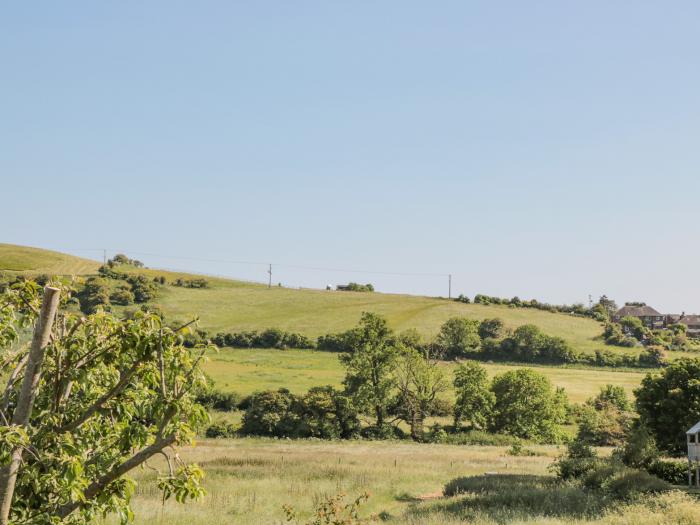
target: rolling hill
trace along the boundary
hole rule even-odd
[[[209,288],[193,289],[166,285],[161,287],[156,302],[171,318],[184,319],[198,315],[202,328],[210,332],[263,329],[273,327],[300,332],[312,337],[348,329],[355,325],[364,311],[371,311],[385,316],[393,328],[399,331],[414,327],[427,338],[434,336],[443,322],[451,317],[458,316],[479,319],[499,317],[509,329],[528,323],[536,324],[547,334],[562,337],[578,350],[590,353],[606,347],[599,338],[602,332],[602,325],[590,319],[532,309],[493,305],[465,304],[440,298],[378,293],[345,292],[277,287],[269,288],[260,284],[219,278],[207,277]],[[56,252],[0,243],[0,271],[78,275],[95,274],[99,266],[97,262]],[[202,277],[182,273],[122,266],[119,271],[144,273],[149,276],[164,275],[169,283],[180,278]],[[615,351],[637,352],[636,349]]]
[[[0,243],[0,271],[23,273],[59,275],[82,275],[95,273],[100,266],[99,262],[53,251],[37,248]]]

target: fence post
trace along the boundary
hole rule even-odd
[[[13,414],[11,425],[27,427],[30,418],[35,397],[38,389],[45,349],[49,341],[53,324],[58,306],[60,293],[59,289],[47,286],[45,289],[40,312],[35,327],[24,376],[16,407]],[[7,525],[16,481],[22,457],[23,448],[17,448],[12,451],[10,464],[0,468],[0,525]]]

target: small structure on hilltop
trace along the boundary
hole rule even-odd
[[[686,432],[688,453],[688,483],[690,487],[694,485],[700,488],[700,421]]]

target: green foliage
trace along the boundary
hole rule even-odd
[[[350,331],[346,338],[350,352],[340,355],[340,360],[345,368],[346,374],[343,383],[356,408],[361,411],[373,413],[375,419],[375,423],[378,428],[383,427],[388,408],[396,385],[396,379],[393,373],[398,359],[398,351],[393,341],[393,334],[384,318],[372,313],[363,313],[358,327]]]
[[[197,403],[210,409],[226,412],[230,412],[238,409],[242,399],[240,395],[234,392],[223,392],[208,388],[200,392],[196,396],[196,401]]]
[[[463,419],[468,419],[473,428],[480,429],[487,427],[491,419],[495,402],[495,394],[489,390],[489,382],[486,370],[478,364],[473,362],[466,362],[459,365],[454,373],[454,385],[456,397],[454,415],[454,426],[458,429]]]
[[[617,446],[622,444],[631,427],[633,416],[631,412],[631,405],[625,391],[622,387],[606,384],[594,398],[589,399],[579,412],[578,417],[578,439],[592,445],[601,446]]]
[[[591,448],[589,444],[584,441],[579,439],[575,439],[568,444],[566,454],[560,457],[554,462],[550,468],[555,472],[560,479],[566,480],[579,479],[585,476],[595,469],[600,463],[595,450]]]
[[[660,372],[647,375],[642,381],[641,386],[635,391],[637,411],[643,424],[647,427],[660,449],[671,454],[684,454],[686,447],[685,431],[700,420],[700,359],[679,359],[672,362]]]
[[[135,299],[134,295],[129,286],[120,286],[110,294],[110,299],[111,303],[118,305],[123,305],[125,306],[133,303]]]
[[[615,499],[620,500],[630,500],[640,495],[668,491],[672,488],[668,483],[644,471],[629,468],[613,462],[599,464],[583,477],[583,486],[589,489],[605,492]]]
[[[131,285],[131,287],[136,303],[144,303],[153,300],[157,294],[158,286],[144,275],[133,275],[128,277],[128,281]]]
[[[244,415],[241,430],[242,434],[278,437],[298,437],[301,422],[299,415],[298,398],[286,389],[282,388],[276,391],[267,391],[258,393],[251,396],[248,407]]]
[[[302,432],[304,436],[328,439],[349,439],[359,434],[360,428],[360,423],[357,412],[353,406],[350,399],[341,392],[330,386],[312,387],[301,400],[300,407],[301,412],[300,416],[302,423]]]
[[[627,316],[620,319],[619,323],[624,333],[630,334],[630,335],[639,341],[643,341],[648,334],[649,334],[649,330],[647,329],[639,318],[631,316]]]
[[[135,259],[131,259],[123,254],[116,254],[115,256],[107,261],[107,265],[111,267],[121,265],[129,265],[134,267],[139,268],[143,267],[145,265],[140,261]]]
[[[0,426],[0,450],[6,451],[22,443],[31,443],[31,447],[23,456],[12,503],[11,516],[12,524],[56,524],[62,519],[73,524],[88,524],[96,515],[116,513],[125,520],[132,516],[129,504],[134,485],[120,468],[125,464],[136,466],[171,446],[190,443],[197,431],[208,419],[206,411],[195,402],[193,392],[205,382],[199,366],[205,348],[187,349],[182,346],[182,334],[163,326],[158,316],[142,312],[127,320],[120,320],[102,312],[83,317],[62,311],[56,323],[51,344],[46,348],[42,366],[42,374],[29,423],[26,428]],[[7,401],[1,407],[4,422],[11,419],[19,392],[21,373],[27,348],[17,336],[34,323],[41,297],[35,285],[29,282],[6,291],[0,301],[0,349],[3,366],[0,373],[11,377],[7,392]],[[201,495],[201,470],[175,459],[176,469],[161,476],[159,484],[166,499],[172,495],[179,501]],[[69,294],[64,289],[64,301]]]
[[[340,291],[366,292],[374,292],[375,290],[373,285],[369,283],[367,284],[362,284],[351,282],[346,285],[336,287]]]
[[[204,435],[208,438],[235,438],[237,435],[237,431],[235,425],[231,424],[222,423],[218,424],[213,424],[207,427]]]
[[[101,307],[104,309],[108,309],[110,302],[110,290],[108,284],[104,279],[97,277],[90,277],[86,282],[82,291],[79,296],[81,310],[87,314],[93,314]]]
[[[615,458],[625,465],[634,468],[639,468],[646,469],[659,458],[659,452],[654,438],[643,424],[637,424],[632,429],[629,434],[625,443],[620,447],[615,450],[613,454]]]
[[[212,338],[212,342],[220,347],[247,348],[277,348],[281,349],[292,348],[303,349],[310,348],[314,348],[314,342],[306,336],[300,333],[284,331],[276,328],[269,328],[260,332],[256,331],[251,331],[224,333],[218,333]]]
[[[178,278],[172,282],[173,286],[188,288],[196,289],[209,288],[209,281],[203,278],[196,278],[188,279]],[[165,284],[162,281],[161,284]]]
[[[492,431],[508,433],[518,437],[544,442],[556,442],[562,440],[562,434],[558,426],[566,421],[567,405],[566,397],[562,389],[555,390],[547,377],[531,369],[517,369],[493,378],[492,389],[495,395],[494,416],[489,424]]]
[[[502,320],[498,318],[491,318],[489,319],[485,319],[480,322],[478,330],[479,335],[482,340],[489,338],[496,339],[500,339],[503,333],[504,325]]]
[[[446,321],[441,327],[436,340],[436,346],[441,357],[452,358],[460,357],[476,350],[480,347],[481,341],[479,334],[479,329],[480,323],[472,319],[458,317],[454,317]]]
[[[586,402],[595,409],[600,410],[609,405],[613,406],[619,410],[624,412],[632,410],[632,405],[624,388],[618,385],[608,384],[601,388],[599,393],[593,398],[592,398]]]
[[[396,413],[410,426],[412,438],[417,441],[423,441],[423,424],[426,417],[432,412],[435,402],[443,392],[447,390],[448,384],[441,369],[436,362],[430,360],[415,348],[402,347],[398,359],[395,373],[398,392]]]

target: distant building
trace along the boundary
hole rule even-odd
[[[625,317],[634,317],[639,318],[646,327],[652,329],[661,329],[665,327],[666,321],[666,317],[651,307],[646,305],[626,305],[619,309],[613,316],[613,321],[618,322]]]
[[[696,337],[700,336],[700,315],[687,315],[684,313],[679,316],[668,316],[669,319],[669,324],[682,324],[686,325],[687,329],[686,334],[692,337]],[[672,323],[670,322],[673,318],[678,318]]]

